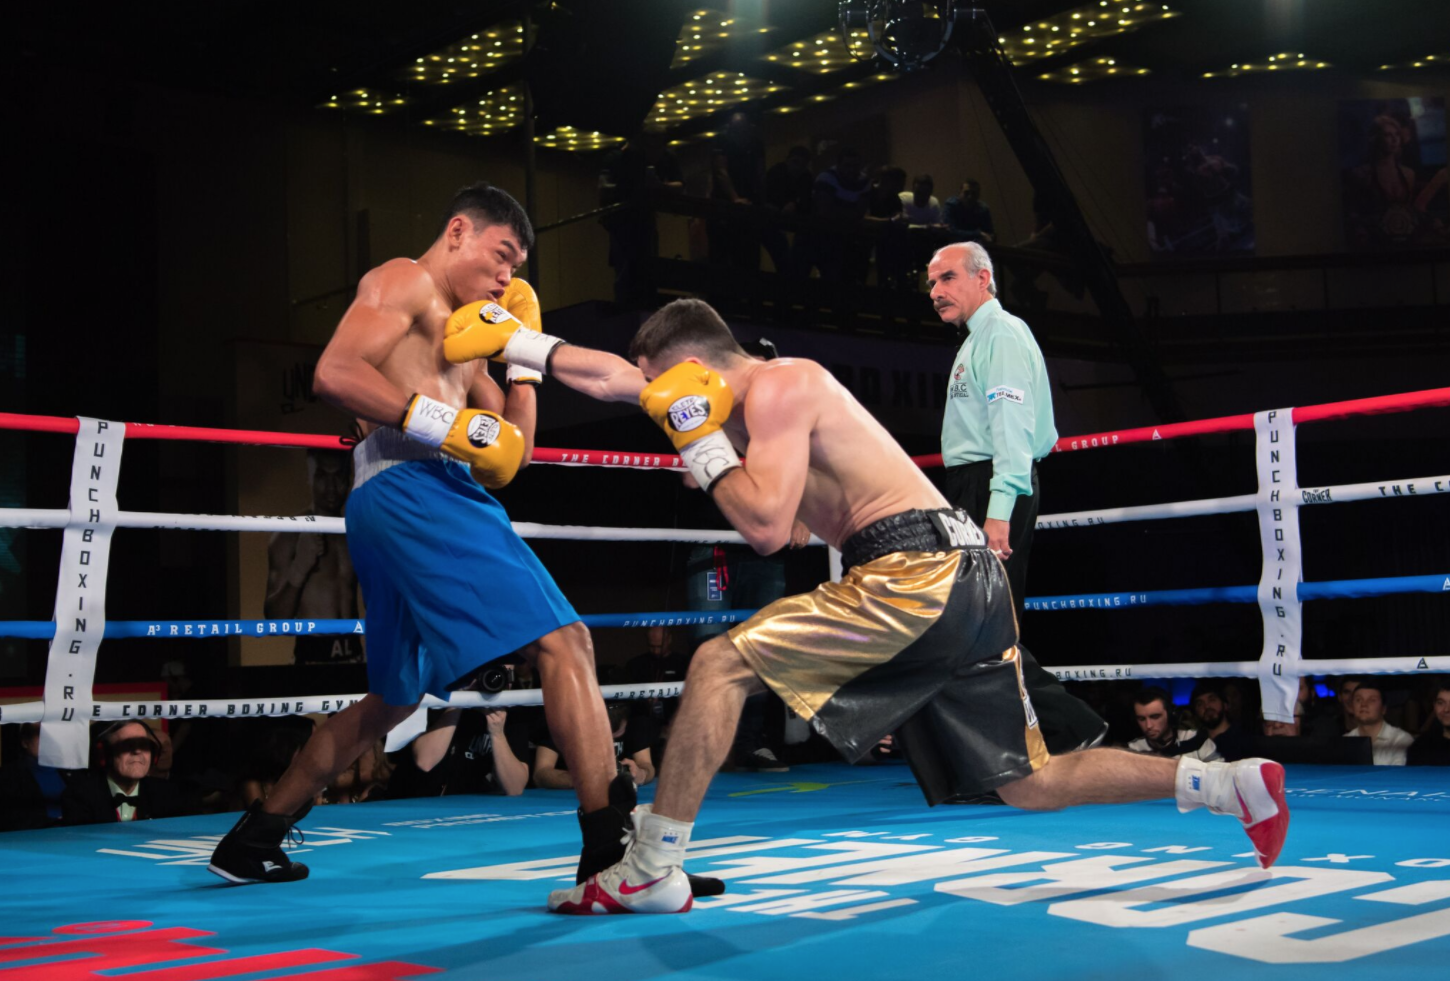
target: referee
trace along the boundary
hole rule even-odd
[[[951,366],[942,435],[946,498],[984,528],[989,547],[1005,564],[1019,628],[1024,608],[1027,568],[1039,507],[1037,462],[1051,451],[1057,439],[1045,360],[1030,330],[1022,320],[1002,310],[989,254],[980,244],[969,242],[947,245],[936,252],[928,267],[928,287],[936,313],[966,337]],[[1107,726],[1091,709],[1074,697],[1019,644],[1024,675],[1050,751],[1058,754],[1097,743]]]

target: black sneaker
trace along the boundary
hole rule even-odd
[[[579,808],[578,815],[583,841],[580,859],[576,872],[576,883],[582,883],[591,876],[603,871],[623,860],[626,848],[627,835],[634,831],[630,815],[637,802],[637,790],[629,774],[621,773],[609,785],[609,806],[586,814]],[[693,898],[719,895],[725,893],[725,883],[720,879],[687,874]]]
[[[287,816],[269,814],[261,809],[261,801],[256,801],[242,816],[213,852],[208,870],[232,883],[241,884],[257,882],[285,882],[301,880],[308,876],[309,870],[305,864],[290,861],[281,846],[284,838],[302,844],[302,832],[292,826],[311,808],[305,807],[297,815]]]

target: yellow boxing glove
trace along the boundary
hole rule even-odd
[[[742,465],[737,453],[722,428],[733,408],[733,396],[723,378],[711,369],[692,362],[682,362],[660,375],[640,393],[641,407],[670,437],[692,476],[706,492],[726,473]]]
[[[514,279],[499,302],[477,301],[453,311],[445,325],[444,355],[452,363],[459,364],[482,358],[492,359],[541,373],[546,371],[549,356],[564,340],[539,332],[538,299],[526,281]]]
[[[401,428],[406,435],[420,442],[439,448],[445,453],[470,465],[473,478],[489,490],[503,488],[513,479],[522,465],[526,444],[522,432],[514,425],[495,413],[476,409],[457,409],[421,394],[414,394],[405,411]]]

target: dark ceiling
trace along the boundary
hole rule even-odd
[[[62,4],[30,4],[12,16],[5,57],[9,71],[44,80],[51,72],[88,75],[97,80],[132,80],[303,106],[316,105],[338,89],[397,87],[395,76],[417,59],[491,25],[516,20],[529,9],[546,23],[540,40],[547,39],[549,18],[592,15],[642,29],[669,19],[668,31],[699,8],[713,8],[769,25],[769,34],[733,39],[685,66],[651,68],[648,83],[657,91],[719,70],[744,71],[790,86],[792,98],[808,97],[881,69],[858,64],[828,75],[812,75],[782,64],[766,66],[763,53],[831,29],[836,22],[836,0],[576,0],[529,4],[499,0],[411,0],[407,4],[380,0],[294,0],[288,3],[215,0],[209,3],[106,4],[89,11]],[[1160,78],[1195,78],[1283,50],[1328,63],[1329,70],[1363,74],[1435,56],[1450,60],[1450,0],[1171,0],[1172,17],[1120,35],[1094,39],[1065,54],[1032,60],[1019,68],[1024,84],[1085,59],[1108,58],[1150,70],[1149,76],[1094,83],[1106,86],[1149,84]],[[1023,29],[1092,5],[1094,0],[984,0],[999,34],[1024,38]],[[526,60],[423,99],[428,110],[529,77],[536,63]],[[677,128],[682,134],[707,128],[712,122],[698,119]],[[617,53],[620,71],[630,71],[632,53],[627,48]],[[590,89],[589,71],[569,83]],[[594,87],[611,84],[611,77],[600,76]]]

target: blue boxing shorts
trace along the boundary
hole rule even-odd
[[[368,690],[396,706],[415,705],[425,693],[447,698],[450,686],[485,663],[508,654],[579,618],[536,556],[513,529],[501,504],[472,479],[468,466],[390,429],[379,429],[354,449],[354,488],[346,504],[347,542],[365,601]]]

